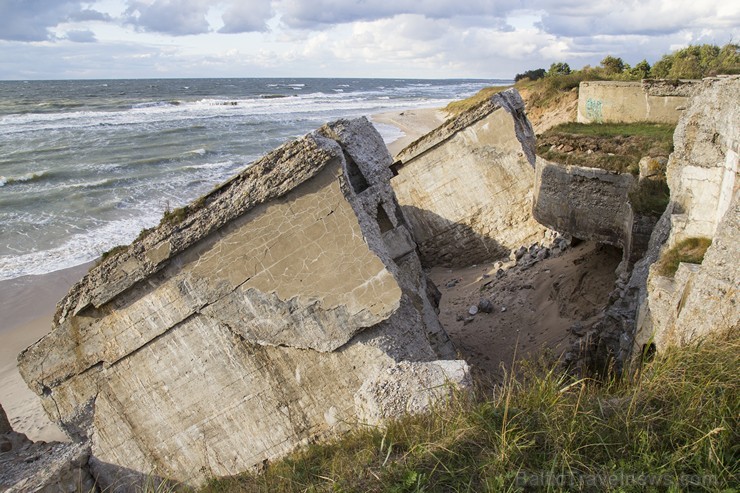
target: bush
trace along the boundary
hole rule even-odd
[[[541,79],[545,77],[546,73],[545,69],[541,68],[534,70],[529,70],[523,73],[516,75],[514,79],[516,83],[517,82],[525,78],[533,81]]]
[[[655,78],[688,79],[695,79],[720,74],[733,74],[740,73],[740,45],[729,43],[720,48],[715,45],[693,45],[662,57],[659,61],[655,63],[650,71],[650,77]]]

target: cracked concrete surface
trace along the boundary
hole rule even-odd
[[[21,354],[18,368],[29,386],[41,396],[46,411],[74,439],[91,442],[91,467],[100,485],[127,492],[148,475],[168,477],[196,485],[209,476],[233,474],[284,454],[303,443],[346,430],[369,416],[387,417],[413,400],[412,410],[419,410],[446,393],[419,394],[418,390],[444,376],[446,385],[467,385],[467,364],[454,360],[454,349],[438,321],[424,273],[389,182],[391,159],[379,135],[365,119],[337,122],[273,152],[189,208],[181,222],[164,224],[119,255],[96,267],[61,303],[53,331]],[[405,386],[391,393],[373,392],[360,399],[354,396],[362,388],[379,388],[376,382],[390,370],[405,377]]]
[[[444,265],[451,266],[469,265],[508,255],[509,251],[541,239],[545,229],[532,218],[534,171],[534,133],[524,113],[524,103],[515,88],[498,94],[481,106],[472,109],[453,119],[400,152],[394,168],[398,174],[390,181],[405,215],[409,220],[414,238],[418,243],[422,259],[426,266]]]

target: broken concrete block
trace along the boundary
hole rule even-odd
[[[333,123],[272,152],[206,196],[183,209],[121,253],[105,260],[80,281],[60,304],[52,332],[19,355],[19,372],[41,399],[47,412],[72,438],[91,443],[91,466],[101,487],[130,483],[151,474],[195,485],[212,476],[234,474],[283,455],[303,443],[349,429],[367,414],[356,406],[356,392],[391,367],[398,376],[422,363],[433,373],[437,359],[455,359],[454,350],[426,293],[431,292],[389,182],[391,158],[378,132],[364,119]],[[412,377],[397,398],[414,389]]]
[[[456,266],[487,262],[508,255],[511,250],[538,240],[546,229],[532,218],[535,135],[524,113],[524,103],[515,88],[493,96],[489,101],[452,119],[401,151],[393,168],[396,174],[391,182],[418,245],[423,262],[428,266],[441,265]]]

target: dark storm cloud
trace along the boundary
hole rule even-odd
[[[83,2],[79,1],[51,0],[0,0],[0,39],[12,41],[44,41],[52,38],[50,30],[61,23],[76,20],[82,17],[89,19],[103,19],[105,15],[93,10],[81,7]]]

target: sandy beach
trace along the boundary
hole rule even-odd
[[[92,264],[86,264],[42,275],[27,276],[0,282],[0,400],[15,430],[24,433],[33,440],[54,441],[67,439],[61,430],[48,419],[37,396],[27,386],[17,371],[17,357],[19,353],[42,337],[50,330],[56,303],[62,299],[72,285],[84,276]],[[427,109],[415,109],[372,115],[372,121],[395,126],[403,132],[404,136],[388,145],[390,153],[394,156],[410,143],[442,123],[446,115],[442,110],[431,108]]]
[[[410,109],[398,112],[390,112],[373,115],[370,117],[372,122],[390,125],[397,127],[404,133],[404,136],[388,144],[388,148],[392,156],[396,156],[399,152],[418,138],[436,128],[443,123],[447,117],[447,113],[443,110],[438,108],[423,108],[419,109]]]

